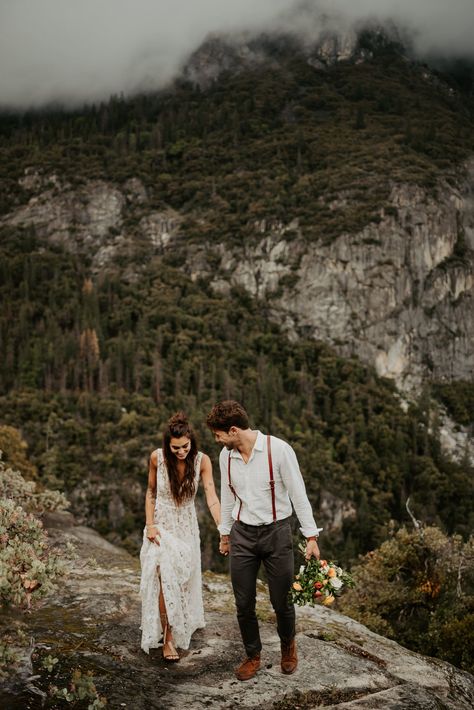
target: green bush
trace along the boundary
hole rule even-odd
[[[37,484],[32,481],[25,481],[19,472],[7,467],[0,459],[0,608],[10,608],[22,610],[33,608],[39,600],[54,590],[58,579],[64,575],[66,570],[62,553],[52,549],[40,519],[36,516],[46,511],[64,509],[68,503],[62,494],[52,491],[37,492]],[[24,655],[26,637],[21,619],[17,618],[14,623],[10,620],[8,630],[2,629],[2,639],[0,643],[0,676],[8,674]]]
[[[33,481],[26,481],[20,472],[11,468],[6,466],[4,462],[0,459],[0,498],[5,499],[11,499],[17,506],[21,506],[25,512],[30,512],[36,514],[41,514],[47,511],[64,510],[69,507],[69,502],[63,494],[58,491],[54,491],[40,488],[39,484]]]
[[[27,444],[22,437],[20,432],[15,428],[11,426],[0,424],[0,456],[3,460],[28,479],[37,478],[37,472],[36,468],[27,457]]]
[[[31,481],[25,481],[19,472],[6,467],[0,459],[0,607],[11,606],[22,609],[29,608],[37,600],[43,597],[54,589],[56,579],[64,574],[65,569],[59,553],[51,549],[46,532],[37,514],[66,507],[67,502],[62,494],[50,491],[36,492],[37,484]]]
[[[48,543],[48,538],[40,520],[10,499],[0,498],[0,607],[11,606],[23,609],[30,608],[32,603],[54,590],[56,579],[64,574],[64,567],[59,554],[51,550]]]
[[[472,672],[474,656],[474,537],[463,543],[460,536],[448,536],[434,526],[412,531],[402,527],[377,549],[365,555],[352,571],[356,587],[340,600],[340,609],[376,632],[393,638],[412,649],[425,654],[438,656]]]
[[[74,706],[79,702],[81,707],[87,702],[87,710],[101,710],[106,707],[107,701],[104,696],[100,696],[94,683],[94,678],[92,672],[83,673],[80,669],[75,669],[72,674],[71,681],[68,687],[59,688],[53,685],[49,688],[49,693],[52,697],[65,702]]]
[[[436,383],[433,387],[433,393],[446,407],[451,417],[458,423],[468,427],[474,428],[474,383],[469,381],[459,381],[448,383]]]

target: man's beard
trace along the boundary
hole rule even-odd
[[[229,451],[232,451],[234,447],[232,446],[234,445],[229,444],[225,444],[225,448]]]

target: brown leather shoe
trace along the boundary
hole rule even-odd
[[[240,666],[236,669],[235,674],[238,679],[242,681],[248,680],[254,677],[260,668],[260,654],[258,654],[252,658],[246,658]]]
[[[288,642],[281,642],[281,651],[282,655],[281,662],[281,669],[283,673],[287,674],[291,674],[295,672],[298,663],[296,647],[296,642],[294,638]]]

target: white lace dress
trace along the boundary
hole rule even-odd
[[[158,605],[160,578],[169,622],[172,629],[175,646],[187,650],[194,630],[205,627],[202,593],[200,546],[200,537],[195,508],[194,497],[178,507],[172,496],[168,476],[161,449],[157,449],[157,480],[156,501],[154,519],[161,534],[160,545],[149,541],[144,530],[142,547],[140,552],[141,572],[140,594],[142,602],[141,638],[141,647],[147,654],[150,648],[156,648],[162,645],[162,629]],[[202,453],[198,452],[195,462],[195,493],[199,482]]]

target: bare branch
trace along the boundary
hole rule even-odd
[[[420,536],[424,535],[423,534],[422,526],[421,521],[417,520],[414,515],[410,509],[409,505],[410,497],[408,497],[406,501],[406,509],[413,523],[415,530],[420,533]]]

